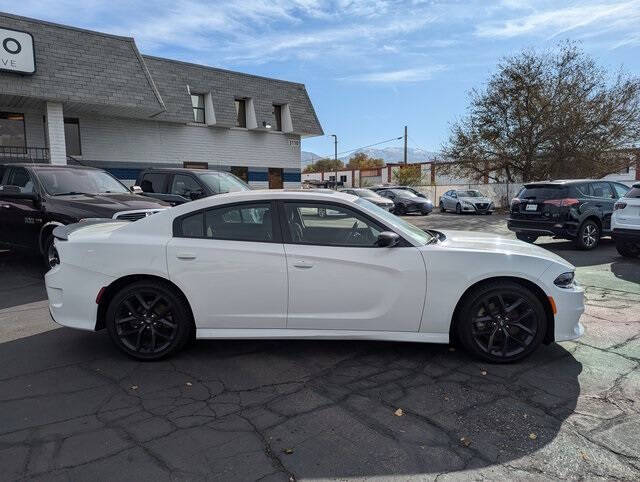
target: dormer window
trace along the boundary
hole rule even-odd
[[[273,107],[273,113],[272,111],[273,117],[272,130],[278,131],[282,131],[282,106],[280,105],[274,104]]]
[[[247,127],[246,108],[246,99],[235,99],[236,121],[236,127],[240,127],[245,128]]]
[[[191,94],[192,107],[193,109],[194,122],[199,123],[205,123],[205,98],[204,94]]]

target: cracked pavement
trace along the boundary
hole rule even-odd
[[[41,276],[35,261],[0,252],[0,480],[84,480],[88,479],[297,480],[313,478],[454,479],[499,479],[598,478],[637,480],[640,476],[640,290],[634,291],[640,262],[620,259],[609,242],[593,254],[570,250],[561,242],[549,241],[548,246],[578,266],[578,279],[587,285],[586,335],[580,340],[545,346],[524,362],[503,366],[480,363],[458,350],[439,345],[351,341],[199,341],[174,358],[156,363],[138,363],[120,354],[104,333],[90,333],[55,327],[48,317]],[[484,225],[476,218],[435,215],[411,221],[475,229],[499,228],[497,215]],[[613,269],[614,263],[627,276],[621,280]],[[401,407],[403,416],[393,414]]]

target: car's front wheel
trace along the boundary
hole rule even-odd
[[[636,243],[628,241],[616,240],[616,248],[619,254],[624,257],[628,257],[632,258],[640,256],[640,243]]]
[[[516,238],[519,240],[524,241],[530,243],[534,243],[538,238],[538,236],[533,235],[521,232],[516,232]]]
[[[182,297],[166,284],[150,280],[136,282],[126,286],[116,293],[109,304],[106,314],[106,326],[110,336],[116,345],[127,354],[139,360],[156,360],[177,352],[188,342],[192,334],[193,324],[190,313]]]
[[[43,244],[43,257],[44,267],[47,271],[51,269],[59,263],[59,255],[54,243],[54,236],[50,233]]]
[[[495,363],[509,363],[525,358],[538,348],[545,336],[547,324],[546,314],[542,303],[532,291],[519,283],[510,281],[495,281],[475,288],[466,295],[458,312],[456,323],[457,336],[467,350],[478,358]]]
[[[446,212],[446,210],[444,206],[444,204],[441,200],[439,204],[439,209],[442,213]]]

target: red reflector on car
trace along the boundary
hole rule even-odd
[[[549,204],[560,207],[571,206],[579,204],[579,200],[574,198],[565,198],[563,199],[552,199],[546,200],[545,199],[544,204]]]
[[[99,304],[103,295],[106,290],[106,287],[101,287],[96,297],[96,301],[95,299],[96,304]]]

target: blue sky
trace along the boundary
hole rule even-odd
[[[303,148],[324,156],[333,152],[331,133],[339,135],[341,152],[402,135],[403,125],[409,125],[410,146],[437,151],[446,139],[450,123],[464,114],[470,88],[481,87],[501,57],[529,48],[546,49],[562,39],[580,40],[585,51],[611,71],[622,67],[634,76],[640,74],[640,0],[617,0],[549,1],[545,0],[451,1],[244,0],[233,2],[186,0],[80,0],[23,0],[19,2],[0,1],[2,11],[93,29],[135,37],[141,52],[305,83],[327,136],[303,140]],[[399,141],[380,146],[400,145]]]

